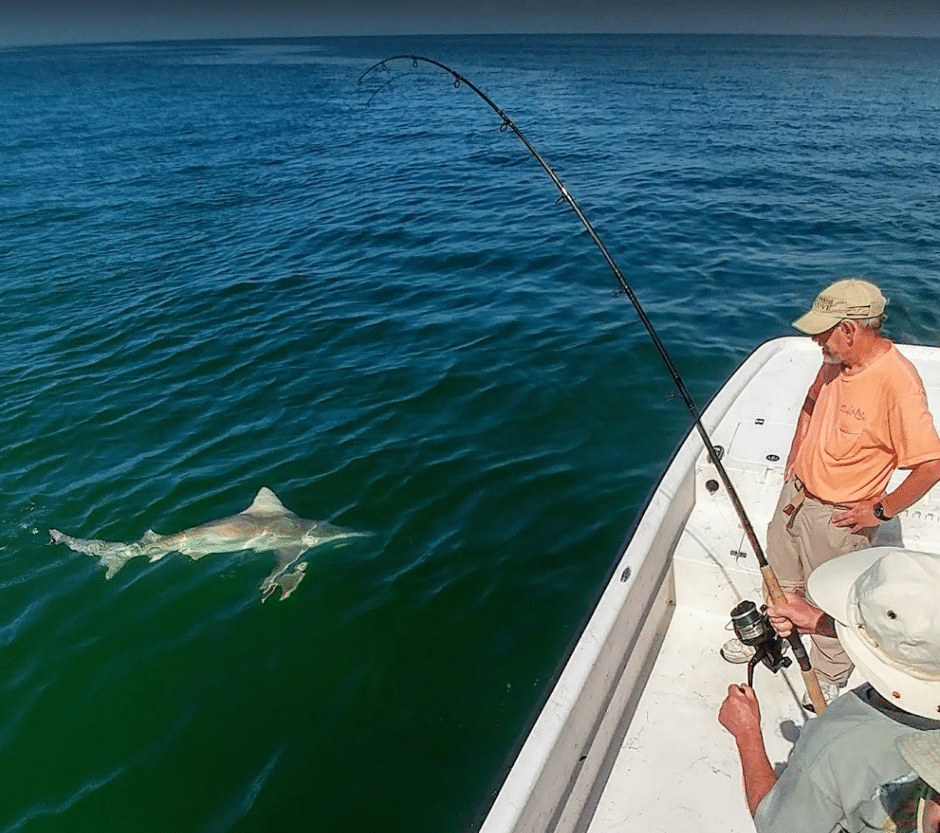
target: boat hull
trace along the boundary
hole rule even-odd
[[[586,626],[498,792],[481,828],[482,833],[571,833],[575,831],[709,829],[752,831],[753,825],[745,807],[734,743],[717,725],[717,711],[728,684],[743,681],[744,666],[732,666],[719,659],[718,648],[732,634],[728,629],[729,611],[744,598],[760,600],[760,578],[755,557],[695,430],[685,437],[646,505]],[[783,482],[783,468],[802,402],[821,361],[818,349],[808,338],[786,337],[764,343],[748,357],[704,409],[701,420],[716,447],[763,546],[766,526]],[[767,712],[765,733],[773,758],[781,767],[807,714],[798,705],[803,686],[797,670],[793,669],[754,682]],[[940,494],[935,490],[891,524],[885,524],[879,544],[900,544],[940,554]],[[922,372],[933,415],[940,414],[940,349],[898,345]]]

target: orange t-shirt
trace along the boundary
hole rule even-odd
[[[883,495],[896,468],[907,469],[923,462],[940,458],[940,439],[928,407],[923,383],[915,368],[892,344],[889,350],[857,374],[836,373],[832,379],[824,381],[816,401],[807,433],[797,453],[794,469],[810,493],[833,503],[847,503],[874,498]]]

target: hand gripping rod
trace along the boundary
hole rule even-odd
[[[567,202],[591,237],[612,271],[622,292],[628,297],[652,340],[689,412],[738,516],[758,563],[771,600],[775,604],[784,603],[784,595],[774,572],[766,558],[738,495],[703,424],[698,410],[692,397],[640,302],[596,231],[558,176],[512,120],[481,90],[457,71],[433,59],[416,55],[397,55],[371,65],[358,79],[359,85],[376,68],[387,69],[386,64],[398,60],[410,60],[415,68],[422,62],[438,67],[453,76],[455,88],[465,84],[502,119],[501,130],[509,129],[515,134],[539,163],[558,189],[561,200]],[[794,629],[788,640],[799,665],[812,703],[817,715],[825,712],[826,704],[819,683],[801,639]]]

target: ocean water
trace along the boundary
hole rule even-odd
[[[0,655],[0,831],[473,831],[613,567],[625,534],[691,422],[640,323],[593,243],[530,154],[475,94],[435,67],[398,60],[356,82],[375,61],[417,53],[453,66],[497,102],[555,169],[615,257],[700,406],[758,343],[783,333],[824,284],[850,274],[875,278],[890,297],[888,333],[899,341],[938,344],[940,321],[940,40],[662,36],[502,36],[153,43],[0,50]],[[108,582],[97,560],[48,543],[51,526],[79,536],[132,542],[151,528],[166,534],[240,511],[267,485],[296,513],[374,534],[312,552],[306,578],[289,600],[261,603],[258,585],[274,564],[271,553],[132,561]]]

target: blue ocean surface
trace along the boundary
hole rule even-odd
[[[417,53],[454,67],[502,108],[557,172],[611,251],[701,407],[755,345],[783,333],[825,283],[852,274],[877,280],[890,298],[888,334],[899,341],[938,344],[940,328],[940,40],[690,36],[498,36],[149,43],[0,49],[0,760],[0,831],[473,831],[615,564],[625,534],[692,421],[648,336],[594,244],[531,154],[469,88],[432,65],[392,60],[357,83],[360,73],[388,56]],[[261,602],[258,586],[274,564],[273,554],[242,553],[132,561],[107,582],[98,560],[49,543],[50,527],[81,537],[134,542],[150,529],[166,534],[242,511],[265,485],[299,516],[328,521],[373,535],[313,550],[305,580],[288,600]]]

